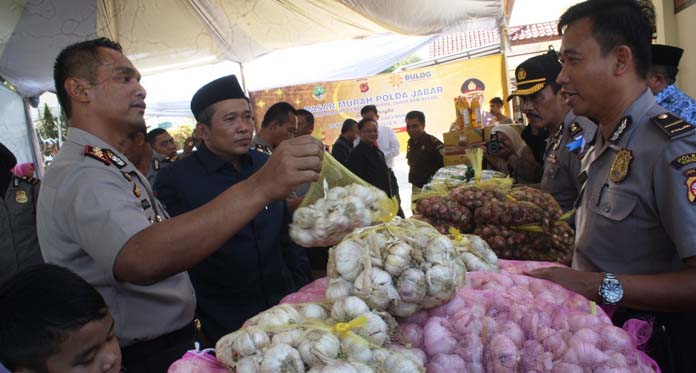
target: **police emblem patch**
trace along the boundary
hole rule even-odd
[[[696,169],[690,169],[684,172],[684,176],[686,177],[687,194],[687,198],[691,204],[696,204]]]
[[[632,158],[632,152],[628,149],[622,148],[616,155],[615,159],[611,166],[609,177],[610,181],[616,183],[620,183],[624,181],[627,176],[629,171]]]
[[[19,203],[23,204],[28,202],[28,197],[26,191],[20,190],[19,189],[16,193],[15,199],[17,203]]]
[[[525,79],[527,75],[526,71],[522,68],[520,68],[517,74],[517,78],[518,82],[523,80]]]

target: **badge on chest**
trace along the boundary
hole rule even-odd
[[[633,158],[631,150],[624,148],[622,148],[617,154],[611,167],[609,177],[610,181],[615,183],[619,183],[623,182],[626,178],[629,172],[631,162]]]

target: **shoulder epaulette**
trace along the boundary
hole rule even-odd
[[[272,150],[268,146],[261,144],[256,144],[255,146],[255,150],[269,155],[272,154]]]
[[[670,113],[663,113],[658,115],[651,118],[651,122],[659,127],[668,137],[672,138],[685,133],[692,131],[695,127],[693,125]]]
[[[108,166],[111,165],[111,160],[105,152],[101,149],[97,147],[89,145],[86,145],[85,148],[84,154],[89,157],[93,158],[104,163],[104,164]]]
[[[38,183],[39,179],[33,177],[29,177],[25,176],[26,177],[22,177],[19,179],[30,184],[34,184]]]
[[[103,152],[107,157],[111,160],[112,164],[116,165],[119,169],[125,167],[127,163],[112,151],[108,149],[104,149]]]
[[[573,122],[570,127],[569,129],[570,133],[570,136],[573,138],[583,131],[583,129],[577,122]]]

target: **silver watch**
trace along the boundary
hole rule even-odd
[[[599,287],[598,292],[600,298],[604,304],[609,305],[614,305],[618,304],[621,300],[623,296],[623,288],[621,284],[615,275],[611,273],[604,273],[603,281]]]

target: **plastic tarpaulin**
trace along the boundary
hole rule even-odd
[[[35,96],[47,90],[53,90],[52,65],[57,53],[68,44],[98,36],[107,36],[121,43],[125,52],[145,76],[157,72],[216,63],[225,60],[246,63],[272,51],[336,40],[356,39],[389,32],[406,35],[428,35],[496,27],[504,21],[501,0],[436,0],[425,2],[414,0],[257,0],[58,0],[48,1],[0,0],[0,75],[14,85],[24,97]]]

